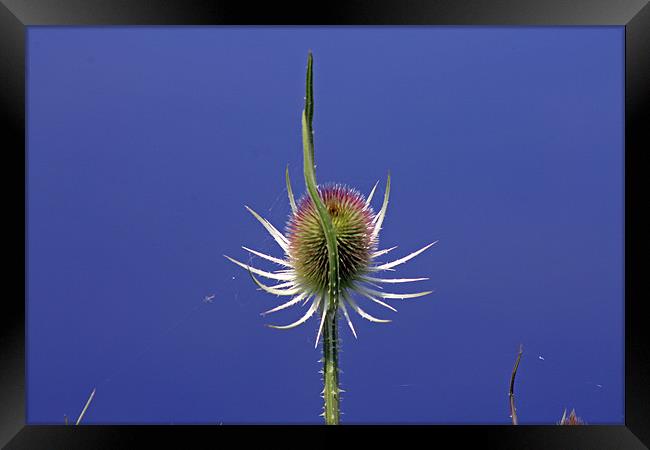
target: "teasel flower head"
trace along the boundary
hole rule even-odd
[[[386,292],[380,285],[407,283],[427,280],[427,278],[382,278],[379,272],[389,271],[415,257],[436,243],[431,243],[416,251],[390,262],[381,262],[382,257],[397,247],[378,249],[379,235],[386,215],[390,191],[390,174],[387,179],[383,201],[379,212],[375,214],[371,204],[378,182],[366,198],[356,190],[341,184],[319,185],[316,181],[312,123],[314,111],[313,92],[313,58],[310,51],[307,64],[305,106],[302,117],[303,157],[306,194],[296,204],[290,180],[288,166],[285,175],[291,214],[284,234],[250,208],[246,207],[274,239],[284,253],[280,258],[244,247],[250,253],[280,266],[276,271],[266,271],[226,256],[229,260],[247,270],[258,288],[280,297],[288,297],[287,301],[261,314],[264,315],[277,312],[301,303],[310,305],[306,312],[297,320],[287,325],[268,325],[273,328],[286,329],[298,327],[319,311],[321,320],[315,343],[317,347],[326,319],[330,317],[324,339],[324,365],[332,364],[330,375],[336,364],[336,344],[333,336],[336,332],[336,316],[341,312],[355,337],[357,336],[347,307],[371,322],[388,323],[389,319],[376,318],[365,311],[356,301],[355,297],[372,302],[392,311],[397,310],[386,301],[420,297],[433,292],[399,293]],[[328,423],[338,423],[338,404],[334,399],[338,394],[338,380],[326,378],[327,404],[336,405],[328,409]],[[272,280],[275,284],[264,284],[257,276]]]
[[[359,191],[341,184],[327,184],[318,186],[318,193],[330,216],[336,233],[339,267],[339,287],[338,306],[355,338],[357,336],[348,307],[366,320],[377,323],[387,323],[392,320],[376,317],[366,312],[356,300],[370,301],[392,311],[397,311],[388,301],[420,297],[433,292],[400,293],[386,292],[381,285],[400,284],[428,280],[428,278],[412,278],[382,277],[377,274],[385,271],[392,272],[399,266],[416,257],[438,241],[433,242],[401,258],[388,262],[381,261],[382,257],[398,247],[378,249],[379,235],[386,214],[390,191],[390,174],[387,181],[381,209],[376,214],[370,205],[378,184],[377,182],[366,199]],[[282,297],[290,297],[287,301],[261,314],[271,314],[301,303],[305,304],[311,302],[307,311],[297,320],[287,325],[268,325],[277,329],[288,329],[300,326],[319,311],[321,318],[320,325],[316,339],[316,346],[321,335],[328,298],[327,294],[329,265],[326,238],[314,204],[309,195],[305,195],[297,203],[294,198],[287,168],[286,177],[287,189],[292,210],[284,234],[250,208],[245,207],[262,225],[273,238],[284,253],[280,258],[245,247],[245,251],[280,266],[278,270],[266,271],[226,256],[231,261],[248,271],[256,285],[265,292]],[[257,276],[273,280],[275,284],[266,284],[260,281]]]
[[[372,258],[372,252],[376,250],[377,237],[373,235],[373,221],[377,217],[370,206],[366,204],[365,198],[356,190],[340,184],[331,184],[319,188],[319,194],[331,217],[336,233],[338,252],[340,262],[339,273],[341,288],[349,288],[367,272]],[[326,240],[315,205],[309,196],[305,195],[298,204],[296,213],[292,215],[287,226],[287,234],[289,242],[289,257],[293,264],[298,282],[312,291],[324,293],[327,287],[328,275],[328,261]]]

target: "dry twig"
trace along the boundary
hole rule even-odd
[[[523,345],[520,344],[519,350],[515,364],[511,375],[509,391],[509,399],[511,415],[513,425],[518,425],[518,421],[516,411],[514,399],[514,386],[516,373],[518,368],[523,351]]]

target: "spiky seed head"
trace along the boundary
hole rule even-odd
[[[560,420],[559,425],[582,425],[585,423],[584,422],[581,418],[576,415],[575,409],[573,409],[567,418],[566,414],[566,410],[565,408],[562,419]]]
[[[364,196],[356,190],[341,184],[329,184],[318,187],[319,195],[330,215],[336,233],[339,258],[339,272],[341,289],[349,288],[357,278],[367,272],[371,259],[372,252],[376,250],[376,240],[372,236],[374,213],[370,207],[366,207]],[[327,283],[329,266],[326,240],[315,205],[309,196],[305,194],[298,203],[296,213],[291,216],[287,225],[287,234],[289,241],[289,254],[300,283],[316,292],[325,292]]]

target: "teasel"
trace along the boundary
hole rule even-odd
[[[558,425],[584,425],[584,421],[579,417],[577,415],[574,408],[570,413],[568,417],[567,418],[567,413],[566,408],[563,413],[563,415]]]
[[[285,330],[299,326],[316,314],[320,315],[319,326],[315,341],[316,348],[322,337],[323,344],[324,408],[323,415],[327,424],[339,424],[339,405],[340,397],[338,359],[338,336],[337,319],[340,311],[356,339],[357,335],[348,307],[367,321],[386,324],[392,320],[375,317],[367,312],[358,304],[353,295],[368,300],[394,312],[398,311],[385,300],[418,298],[433,292],[423,291],[415,293],[386,293],[380,285],[407,283],[428,280],[428,278],[384,278],[376,276],[380,272],[389,271],[419,255],[437,242],[433,242],[405,256],[390,262],[378,262],[378,259],[396,248],[378,249],[378,239],[388,207],[390,188],[390,173],[387,179],[382,205],[378,213],[374,212],[371,203],[378,184],[373,187],[367,198],[355,189],[342,184],[330,184],[318,185],[316,181],[312,122],[314,109],[313,94],[313,57],[310,50],[307,65],[305,107],[302,114],[303,168],[307,193],[296,203],[287,167],[285,177],[291,212],[284,234],[246,205],[246,208],[262,225],[285,253],[281,259],[243,246],[251,254],[279,265],[280,269],[270,272],[252,266],[225,255],[227,259],[247,270],[255,284],[263,291],[278,296],[291,297],[288,301],[261,314],[266,315],[280,311],[295,305],[311,303],[305,314],[289,325],[267,325],[273,328]],[[257,276],[273,280],[277,283],[270,285],[262,283]]]

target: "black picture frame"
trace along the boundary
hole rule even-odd
[[[26,217],[25,198],[25,47],[27,27],[41,25],[351,25],[492,25],[499,26],[616,25],[625,27],[625,426],[490,426],[302,427],[289,431],[297,443],[309,443],[307,433],[364,434],[364,439],[383,440],[389,435],[408,433],[407,443],[453,442],[454,448],[473,447],[507,449],[642,449],[650,445],[650,352],[643,293],[643,235],[647,228],[641,218],[643,211],[644,155],[650,148],[647,130],[650,125],[650,6],[646,0],[549,0],[536,2],[529,0],[442,0],[422,1],[349,0],[345,2],[323,2],[314,4],[236,1],[142,0],[0,0],[0,95],[2,122],[3,155],[9,156],[2,178],[9,207],[5,209],[5,242],[15,243],[15,258],[7,259],[6,278],[15,289],[6,290],[2,303],[0,333],[0,443],[8,449],[69,449],[140,448],[158,442],[174,448],[194,448],[199,441],[217,447],[226,437],[244,440],[263,438],[271,445],[290,442],[286,427],[260,427],[261,433],[247,433],[249,427],[217,426],[37,426],[25,424],[25,325],[26,273],[25,234]]]

